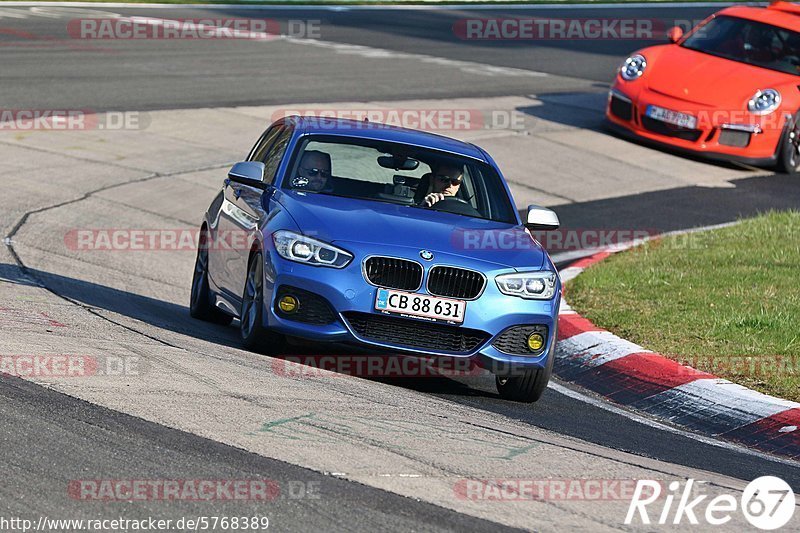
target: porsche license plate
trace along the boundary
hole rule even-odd
[[[375,309],[386,313],[410,316],[435,321],[445,321],[453,323],[463,323],[466,306],[466,301],[438,297],[389,289],[379,288],[376,295]]]
[[[696,129],[697,121],[696,117],[685,113],[678,112],[652,105],[648,105],[645,112],[648,117],[681,127],[691,129]]]

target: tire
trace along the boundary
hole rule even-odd
[[[550,353],[547,364],[544,368],[535,368],[525,370],[523,374],[518,376],[496,376],[496,385],[498,392],[502,398],[506,400],[527,403],[532,403],[538,401],[547,387],[552,372],[555,356],[555,345],[557,338],[557,325],[553,330],[551,341]]]
[[[194,318],[222,325],[227,325],[232,322],[233,317],[216,308],[211,302],[209,296],[208,257],[208,248],[206,245],[208,241],[208,237],[207,230],[203,229],[200,235],[200,240],[197,253],[192,281],[190,303],[190,315]]]
[[[782,173],[795,176],[800,175],[800,111],[791,118],[792,122],[786,132],[782,139],[778,157],[777,170]]]
[[[504,377],[496,376],[496,383],[497,389],[501,397],[506,400],[527,403],[532,403],[538,401],[548,384],[552,368],[553,355],[550,355],[547,368],[533,369],[526,370],[522,376]]]
[[[242,305],[240,315],[240,333],[244,347],[252,351],[271,354],[278,354],[285,346],[285,337],[270,331],[263,326],[263,256],[259,251],[252,255],[250,259],[242,297]]]

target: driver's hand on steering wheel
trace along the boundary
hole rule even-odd
[[[444,199],[446,195],[442,193],[433,192],[424,197],[423,201],[424,207],[432,207],[436,203]]]

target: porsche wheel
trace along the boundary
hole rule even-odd
[[[792,117],[792,122],[783,140],[778,161],[778,170],[783,173],[791,175],[795,175],[800,174],[800,111]]]
[[[251,257],[244,289],[240,317],[240,332],[244,346],[250,350],[267,353],[276,353],[283,347],[285,340],[283,336],[269,331],[263,325],[263,310],[264,306],[263,293],[263,256],[259,251]]]
[[[209,296],[208,255],[208,250],[206,245],[208,241],[208,235],[206,230],[203,230],[200,235],[200,240],[194,270],[191,288],[190,307],[190,315],[194,318],[224,325],[230,324],[233,319],[233,317],[221,311],[212,305]]]

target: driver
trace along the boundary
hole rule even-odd
[[[431,192],[425,196],[422,203],[426,207],[431,207],[436,203],[449,196],[456,196],[463,180],[463,172],[461,167],[449,164],[440,164],[432,174],[431,181]]]
[[[331,175],[331,159],[330,154],[317,150],[309,150],[304,152],[299,165],[298,176],[292,182],[292,186],[295,188],[317,192],[321,191],[328,186]]]

